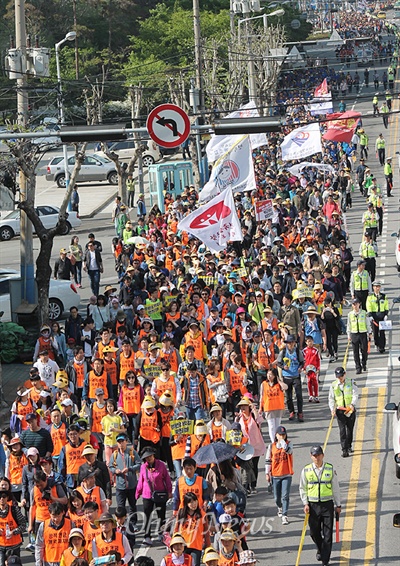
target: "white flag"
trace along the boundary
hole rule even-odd
[[[243,240],[240,222],[235,207],[232,190],[228,188],[222,193],[181,220],[178,225],[178,230],[185,231],[198,238],[212,251],[218,252],[226,247],[228,241],[241,241]]]
[[[242,138],[244,134],[233,134],[231,135],[213,135],[207,145],[206,150],[208,160],[210,163],[214,163],[232,148],[232,146]],[[233,112],[226,116],[226,118],[246,118],[259,117],[259,113],[255,105],[253,100],[238,110]],[[262,133],[257,134],[250,134],[250,140],[252,149],[265,145],[268,145],[266,134]]]
[[[322,95],[317,98],[311,99],[309,104],[307,107],[311,114],[312,115],[323,115],[328,114],[333,112],[333,106],[332,97],[331,93],[327,93],[329,94]]]
[[[200,202],[205,202],[229,188],[236,192],[250,191],[256,189],[256,185],[252,153],[248,136],[242,136],[231,149],[228,153],[227,153],[215,163],[209,180],[200,193],[199,198]]]
[[[281,144],[282,158],[283,161],[302,159],[316,153],[322,152],[321,135],[318,123],[313,123],[294,130],[286,136]]]

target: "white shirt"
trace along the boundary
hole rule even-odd
[[[96,255],[94,251],[89,251],[90,257],[89,265],[88,266],[88,270],[98,270],[99,268],[98,264],[96,260]]]

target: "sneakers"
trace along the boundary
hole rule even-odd
[[[291,412],[289,416],[289,421],[293,421],[295,418],[295,413],[293,412]]]
[[[314,401],[314,397],[313,396],[309,396],[309,403],[312,403]]]
[[[145,537],[143,541],[143,545],[148,546],[152,546],[152,542],[151,537]]]
[[[336,361],[335,360],[335,356],[331,356],[329,359],[329,363]]]
[[[304,422],[304,420],[303,413],[298,413],[297,420],[298,418],[298,422]]]
[[[287,525],[289,524],[288,517],[285,515],[283,515],[282,518],[282,525]]]
[[[25,550],[29,551],[34,553],[35,551],[35,545],[31,543],[29,543],[25,548]]]
[[[256,487],[251,487],[251,492],[252,494],[256,494],[257,492],[257,491]]]
[[[314,397],[314,402],[316,403],[320,403],[320,401],[318,397]]]
[[[278,517],[282,517],[282,508],[280,507],[278,507],[278,509],[277,513]]]

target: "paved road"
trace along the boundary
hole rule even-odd
[[[400,349],[400,314],[396,306],[389,314],[395,326],[389,337],[389,350],[383,356],[372,350],[368,365],[368,371],[356,379],[360,390],[360,404],[356,426],[355,451],[351,458],[342,460],[337,426],[335,422],[328,438],[326,457],[336,467],[342,491],[343,511],[340,524],[341,542],[334,545],[331,563],[339,566],[360,565],[398,565],[400,553],[400,538],[392,526],[392,515],[400,509],[400,481],[395,478],[392,448],[390,417],[382,412],[387,400],[400,401],[399,361]],[[267,493],[263,474],[261,474],[258,493],[249,500],[248,515],[252,522],[252,532],[249,538],[249,546],[255,550],[262,566],[271,563],[277,566],[295,566],[303,523],[302,507],[298,494],[298,482],[301,469],[309,460],[309,448],[311,444],[324,442],[329,431],[330,416],[327,404],[327,392],[335,369],[324,360],[322,375],[321,405],[305,406],[305,422],[301,424],[284,421],[294,445],[295,474],[291,494],[291,501],[288,526],[282,526],[278,520],[272,496]],[[379,254],[377,274],[384,282],[385,290],[391,301],[400,294],[398,275],[395,268],[394,241],[389,235],[399,228],[399,172],[395,161],[394,199],[385,199],[384,235],[379,240]],[[371,148],[369,164],[377,175],[379,183],[384,186],[383,172],[377,161],[373,147],[375,139],[383,129],[381,119],[370,117],[374,88],[362,89],[360,96],[348,105],[362,112],[364,126],[370,136]],[[100,214],[94,220],[84,221],[82,232],[93,230],[105,246],[106,271],[101,283],[115,282],[111,254],[107,251],[112,233],[109,216]],[[346,218],[355,258],[361,238],[361,217],[366,205],[357,190],[354,194],[354,208],[347,213]],[[397,113],[392,119],[389,129],[384,132],[389,153],[395,154],[398,143],[399,119]],[[1,261],[10,262],[10,267],[17,265],[18,240],[0,244]],[[314,547],[307,533],[299,564],[306,565],[316,564]],[[163,554],[160,546],[147,551],[158,564]],[[56,238],[55,251],[67,244],[68,239]],[[350,354],[347,367],[350,375],[354,376],[354,364]],[[86,280],[82,295],[84,303],[90,294]],[[340,347],[341,361],[344,357],[346,342],[342,336]],[[34,561],[24,553],[24,564],[30,564]],[[395,101],[394,109],[399,111],[399,102]],[[141,548],[140,553],[147,552]]]

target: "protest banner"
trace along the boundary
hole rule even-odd
[[[256,221],[259,222],[272,218],[273,214],[273,209],[272,200],[269,199],[265,200],[259,201],[255,203],[255,211]]]
[[[176,296],[172,295],[165,295],[163,298],[164,305],[167,307],[171,304],[170,303],[176,300]]]
[[[157,377],[161,374],[161,367],[158,365],[143,365],[143,368],[142,368],[145,373],[146,377],[153,379]]]
[[[179,420],[174,420],[170,421],[171,433],[173,435],[186,435],[193,434],[194,426],[194,421],[185,419],[177,419]]]
[[[241,444],[242,437],[242,433],[241,431],[233,430],[230,430],[226,431],[226,442],[234,446],[240,446]]]
[[[161,302],[157,301],[151,304],[146,301],[145,306],[145,310],[147,314],[151,319],[153,315],[157,315],[161,314],[162,306]]]

